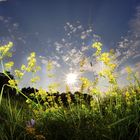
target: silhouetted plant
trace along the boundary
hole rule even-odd
[[[11,80],[15,80],[13,75],[8,71],[4,72],[6,73],[0,73],[0,91],[1,91],[3,87],[3,96],[5,97],[9,97],[7,96],[12,97],[16,96],[16,89],[9,86],[8,87],[10,78]]]

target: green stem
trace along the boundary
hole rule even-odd
[[[5,83],[2,87],[0,94],[0,106],[1,104],[3,94],[4,88],[6,85]]]
[[[2,72],[4,72],[4,69],[3,60],[1,60]]]

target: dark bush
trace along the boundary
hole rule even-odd
[[[3,91],[3,96],[6,97],[15,97],[16,95],[16,90],[15,89],[8,86],[9,85],[8,81],[11,79],[14,80],[14,76],[8,71],[4,72],[7,74],[1,73],[0,74],[0,90],[1,92],[2,88],[4,88]]]

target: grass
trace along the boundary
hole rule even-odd
[[[27,139],[25,131],[25,124],[28,119],[29,117],[30,119],[30,115],[29,114],[27,115],[26,109],[20,104],[21,103],[12,99],[4,99],[3,97],[2,102],[0,106],[0,113],[1,111],[0,116],[0,140],[14,140],[23,139],[21,140]]]
[[[24,102],[21,106],[21,103],[12,99],[2,99],[2,103],[0,107],[0,113],[1,111],[0,120],[1,124],[0,129],[0,140],[14,140],[35,139],[58,140],[62,139],[65,140],[126,140],[135,140],[139,139],[140,133],[140,92],[139,87],[130,87],[126,90],[132,94],[128,100],[123,93],[126,89],[121,90],[115,95],[115,94],[108,96],[104,97],[98,96],[98,100],[93,99],[91,106],[85,104],[73,105],[68,106],[70,107],[49,108],[43,112],[34,113],[33,109],[32,111]],[[31,119],[35,119],[35,125],[31,127],[27,127],[27,122]]]

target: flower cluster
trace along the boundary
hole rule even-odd
[[[15,72],[15,76],[20,79],[23,77],[24,73],[19,70],[16,69],[14,72]]]
[[[96,42],[92,44],[92,47],[96,49],[96,54],[95,52],[96,56],[100,55],[102,48],[101,50],[102,44],[101,42]]]
[[[12,70],[10,69],[14,66],[14,62],[12,61],[10,61],[6,63],[5,62],[4,66],[6,70]]]
[[[21,69],[26,68],[24,69],[28,72],[36,72],[41,69],[38,65],[37,67],[36,58],[35,59],[36,55],[35,52],[32,52],[28,58],[27,57],[28,65],[27,67],[23,66],[25,67],[21,66],[24,67]]]
[[[48,89],[50,93],[56,93],[58,90],[59,84],[57,83],[52,83],[48,85]]]
[[[38,92],[35,93],[35,98],[39,99],[40,98],[42,99],[40,100],[46,101],[47,95],[46,91],[44,89],[40,88],[38,91]]]
[[[35,73],[41,69],[40,66],[37,66],[36,57],[35,59],[36,55],[35,52],[32,52],[28,58],[27,59],[28,63],[27,66],[23,64],[22,64],[20,69],[18,69],[14,70],[15,76],[19,79],[17,80],[21,80],[26,72],[31,72]],[[40,77],[36,76],[37,77],[32,77],[30,80],[31,83],[35,83],[40,80]]]
[[[89,79],[84,77],[82,77],[80,78],[81,84],[81,92],[83,92],[85,90],[89,90],[89,89],[91,85],[91,83]]]
[[[127,79],[130,83],[133,79],[133,74],[132,70],[130,66],[127,66],[126,69],[127,75]]]
[[[13,43],[11,42],[8,43],[8,44],[0,47],[0,60],[1,60],[5,57],[11,57],[12,55],[13,54],[8,51],[13,47]]]
[[[52,74],[53,65],[52,61],[48,61],[47,65],[46,66],[47,77],[49,78],[53,78],[54,76],[53,72]]]
[[[96,48],[96,52],[95,54],[97,58],[97,62],[98,61],[104,62],[102,63],[106,66],[105,67],[101,72],[100,70],[99,76],[103,77],[107,77],[109,81],[110,84],[117,85],[116,75],[115,74],[115,70],[117,66],[115,63],[113,55],[113,53],[109,52],[111,53],[107,52],[103,52],[103,53],[101,52],[102,48],[101,49],[102,43],[98,42],[94,42],[96,43],[93,43],[92,47],[95,48]]]
[[[16,88],[17,86],[17,81],[12,79],[11,78],[8,82],[9,84],[12,88]]]
[[[41,79],[39,78],[41,77],[37,76],[30,79],[31,84],[32,83],[35,83]]]

